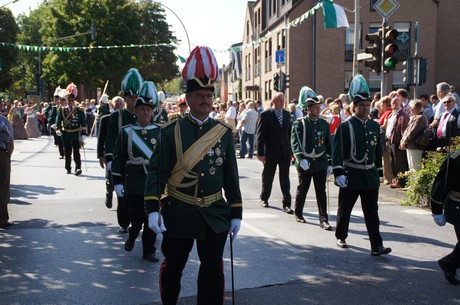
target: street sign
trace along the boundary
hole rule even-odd
[[[372,54],[364,53],[358,53],[357,55],[357,59],[358,61],[365,60],[369,59],[373,57]]]
[[[276,63],[281,63],[285,62],[284,51],[285,50],[279,50],[277,51],[276,52]]]
[[[400,5],[395,1],[397,0],[379,0],[379,1],[375,3],[373,7],[383,18],[387,18],[393,14],[399,7]]]
[[[404,43],[408,41],[410,37],[409,36],[406,32],[401,32],[399,36],[397,38],[398,42]]]

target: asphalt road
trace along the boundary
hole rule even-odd
[[[242,228],[233,245],[234,259],[235,304],[460,304],[460,287],[450,285],[444,279],[435,261],[451,251],[456,241],[452,226],[440,228],[434,224],[427,209],[399,205],[405,193],[382,187],[379,200],[380,206],[381,230],[385,245],[394,248],[389,256],[375,257],[370,255],[369,243],[359,202],[355,207],[350,226],[349,249],[336,248],[334,233],[319,229],[313,186],[308,195],[304,214],[307,224],[297,224],[292,216],[281,212],[281,194],[276,179],[270,201],[270,208],[260,208],[259,198],[261,165],[256,159],[239,160],[239,169],[244,208]],[[139,238],[133,251],[128,253],[122,249],[126,236],[118,233],[115,208],[108,210],[104,204],[104,173],[96,159],[94,138],[87,139],[86,156],[81,177],[65,174],[64,161],[60,159],[50,137],[23,141],[17,141],[12,163],[12,196],[9,208],[11,220],[16,224],[5,230],[0,229],[0,304],[159,304],[158,279],[159,265],[141,259],[142,251]],[[179,304],[196,304],[196,280],[199,262],[196,254],[193,250],[183,276]],[[228,246],[224,256],[227,294],[225,304],[232,304],[231,291],[230,252]],[[329,182],[329,199],[330,223],[334,226],[337,207],[337,188]],[[295,169],[291,167],[291,192],[294,197],[297,180]],[[158,249],[162,240],[160,235],[157,240]]]

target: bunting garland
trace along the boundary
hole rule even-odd
[[[142,44],[136,45],[132,44],[128,45],[97,46],[79,47],[55,47],[39,46],[23,45],[11,43],[0,42],[0,47],[13,47],[19,50],[28,51],[55,51],[68,52],[93,49],[104,49],[135,48],[162,47],[167,47],[176,48],[173,45],[161,43],[155,44]],[[213,49],[214,52],[224,53],[229,52],[239,52],[250,47],[260,45],[270,37],[277,34],[282,31],[287,29],[294,28],[305,22],[310,18],[314,16],[317,10],[323,8],[323,1],[321,1],[312,8],[302,15],[281,28],[274,31],[269,31],[262,37],[247,44],[237,47],[232,47],[227,49],[215,50]],[[181,62],[185,63],[185,58],[179,55],[176,55]],[[334,1],[328,0],[326,0],[332,2]]]

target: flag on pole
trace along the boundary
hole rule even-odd
[[[324,0],[322,1],[324,21],[324,26],[326,29],[328,28],[349,27],[348,19],[347,18],[343,7],[334,3],[330,0]]]

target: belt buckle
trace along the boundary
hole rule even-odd
[[[202,207],[204,206],[204,199],[200,197],[196,197],[195,200],[196,205]]]

